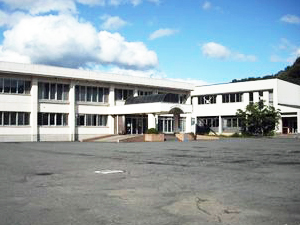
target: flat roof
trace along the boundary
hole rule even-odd
[[[143,77],[115,74],[95,71],[79,69],[75,69],[59,67],[42,65],[32,64],[16,63],[8,62],[0,62],[0,72],[7,73],[27,75],[33,76],[48,77],[63,78],[81,80],[86,80],[101,81],[109,83],[124,84],[152,87],[173,89],[174,90],[179,90],[190,91],[194,89],[195,85],[191,83],[179,82],[166,79],[162,79]]]

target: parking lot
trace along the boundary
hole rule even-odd
[[[65,225],[121,224],[152,224],[187,225],[206,224],[255,225],[259,224],[286,225],[300,225],[300,139],[267,139],[235,139],[228,138],[214,141],[175,142],[153,143],[29,143],[0,143],[0,225],[28,225],[61,224]]]

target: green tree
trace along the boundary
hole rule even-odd
[[[262,101],[255,103],[251,103],[246,107],[245,111],[238,109],[236,115],[239,120],[242,129],[242,133],[244,133],[252,135],[270,135],[274,131],[277,126],[279,122],[280,116],[280,111],[275,109],[273,106],[269,106],[265,105],[263,101]]]

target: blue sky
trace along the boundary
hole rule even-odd
[[[273,74],[292,64],[300,53],[300,0],[258,0],[244,1],[222,0],[89,0],[0,0],[0,60],[27,63],[34,63],[67,67],[98,70],[129,75],[175,79],[192,82],[199,84],[228,82],[235,79]]]

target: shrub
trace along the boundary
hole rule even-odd
[[[147,130],[146,133],[147,134],[159,134],[158,130],[154,128],[151,128]]]

